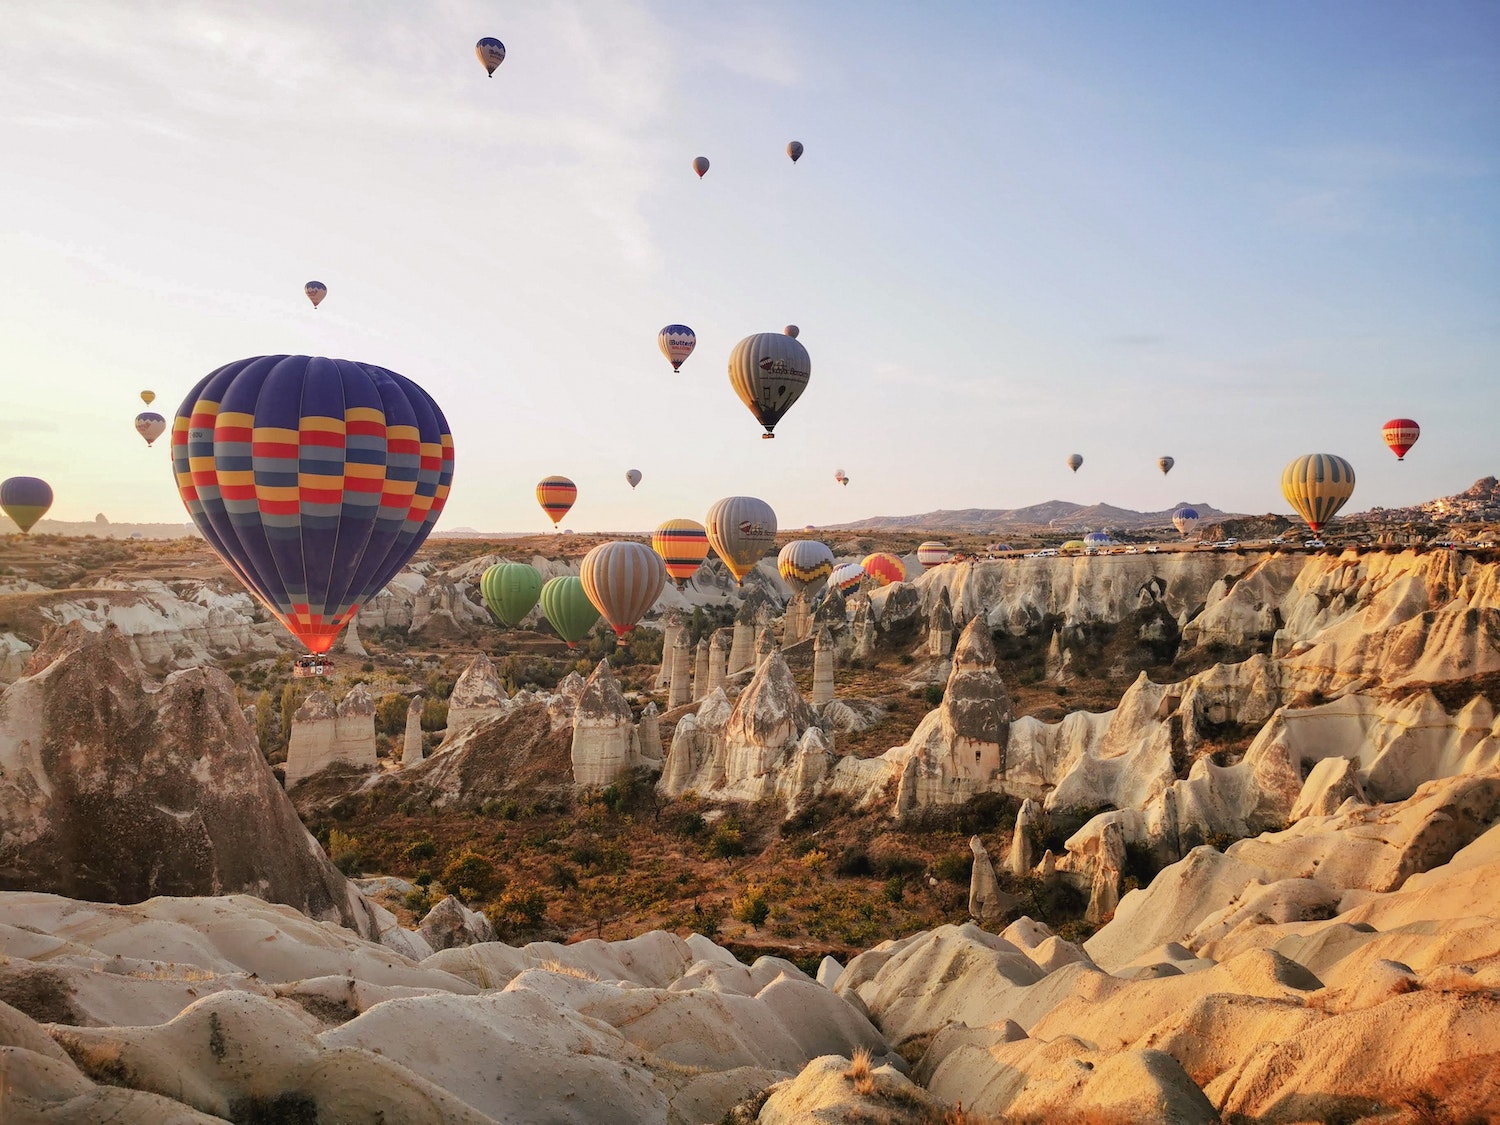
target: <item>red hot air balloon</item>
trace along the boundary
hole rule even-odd
[[[554,524],[556,526],[572,507],[577,497],[577,489],[573,481],[563,476],[549,476],[538,483],[536,490],[537,500]]]
[[[317,357],[280,355],[250,358],[223,366],[197,383],[177,410],[172,431],[173,468],[178,489],[196,526],[236,577],[313,653],[327,653],[345,624],[398,573],[431,531],[448,497],[453,471],[453,442],[446,420],[433,399],[411,380],[375,365]]]
[[[709,169],[710,165],[709,160],[705,157],[699,156],[694,159],[692,163],[693,169],[699,178],[703,177]]]
[[[1397,418],[1386,422],[1383,427],[1383,437],[1385,442],[1397,456],[1399,461],[1403,461],[1406,453],[1416,442],[1420,435],[1420,427],[1416,421],[1404,418]]]

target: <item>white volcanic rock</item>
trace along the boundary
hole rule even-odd
[[[421,922],[417,930],[433,952],[459,946],[495,941],[496,935],[493,926],[484,915],[465,906],[451,894],[432,907]]]
[[[1351,759],[1331,757],[1321,759],[1311,770],[1289,815],[1289,822],[1295,822],[1307,816],[1329,816],[1337,813],[1346,801],[1352,800],[1358,804],[1367,804],[1367,799],[1355,765]]]
[[[585,687],[586,681],[575,671],[569,673],[559,683],[555,693],[547,699],[547,709],[553,731],[566,727],[571,727],[576,709]]]
[[[509,699],[488,655],[481,653],[474,657],[455,683],[448,701],[447,726],[444,738],[445,743],[459,736],[475,724],[498,714]]]
[[[23,675],[33,652],[32,646],[23,641],[12,633],[0,633],[0,686],[12,683]]]
[[[851,1060],[835,1054],[815,1058],[791,1080],[778,1085],[754,1119],[760,1125],[833,1125],[850,1122],[890,1125],[905,1121],[942,1119],[945,1104],[914,1084],[893,1065],[877,1065],[870,1069],[867,1089],[858,1089],[851,1076]]]
[[[640,764],[632,712],[606,659],[600,661],[588,679],[578,701],[573,719],[572,758],[573,781],[579,786],[604,786],[612,783],[627,771]]]
[[[404,729],[401,762],[403,766],[418,765],[424,758],[423,732],[421,726],[421,716],[424,702],[421,696],[415,696],[409,703]]]
[[[310,694],[294,714],[286,764],[286,784],[288,788],[336,763],[372,770],[378,766],[375,741],[373,700],[364,684],[357,684],[336,706],[324,692],[316,691]]]
[[[970,917],[984,923],[993,923],[1013,911],[1018,904],[1018,899],[1000,890],[994,869],[982,839],[978,836],[972,836],[969,842],[973,857],[968,906]]]

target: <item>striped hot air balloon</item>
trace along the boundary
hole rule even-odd
[[[729,379],[735,392],[764,428],[763,438],[774,438],[774,428],[804,391],[810,378],[810,357],[805,347],[795,338],[785,333],[759,333],[742,339],[732,350],[728,365]]]
[[[833,569],[834,557],[830,548],[818,540],[796,540],[785,545],[778,554],[778,571],[785,582],[797,593],[815,593],[824,583]]]
[[[232,571],[311,652],[326,653],[345,624],[397,574],[431,531],[448,497],[454,466],[453,440],[442,412],[430,396],[411,380],[378,366],[345,360],[279,355],[244,359],[215,370],[190,391],[175,415],[172,433],[173,467],[180,493],[196,526]]]
[[[1304,519],[1315,534],[1335,516],[1352,494],[1355,484],[1354,470],[1346,459],[1332,454],[1309,454],[1298,458],[1287,465],[1282,474],[1282,491],[1287,500]]]
[[[549,623],[570,649],[576,648],[577,642],[586,637],[600,617],[600,611],[590,600],[579,577],[566,575],[552,578],[543,585],[539,601],[543,614]]]
[[[555,526],[566,516],[577,498],[577,488],[569,478],[558,475],[548,477],[539,482],[536,488],[536,498]]]
[[[861,564],[863,570],[875,586],[879,587],[904,581],[906,576],[904,565],[899,558],[888,553],[878,552],[865,557]]]
[[[946,563],[951,560],[951,553],[945,544],[937,541],[928,541],[921,544],[917,549],[918,562],[923,566],[924,570]]]
[[[161,414],[153,412],[142,412],[135,417],[134,426],[138,434],[145,439],[149,447],[153,445],[155,440],[166,430],[166,421]]]
[[[38,522],[51,506],[54,498],[52,488],[43,479],[27,476],[16,476],[0,482],[0,508],[16,523],[22,534],[26,533]]]
[[[682,364],[694,351],[696,344],[696,335],[690,327],[680,324],[669,324],[660,330],[658,337],[659,348],[663,354],[671,363],[674,371],[679,371]]]
[[[757,563],[774,544],[777,528],[776,513],[761,499],[745,496],[723,498],[711,507],[705,521],[705,530],[710,545],[725,563],[740,585]]]
[[[842,594],[849,594],[857,590],[866,577],[863,567],[858,563],[851,562],[835,567],[828,577],[828,586],[832,589],[836,589]]]
[[[480,580],[480,592],[487,606],[504,625],[515,628],[538,603],[543,584],[540,573],[531,564],[508,562],[493,565],[485,571]]]
[[[665,564],[659,555],[646,545],[631,541],[613,541],[596,546],[583,559],[580,569],[580,580],[590,601],[610,623],[618,637],[624,637],[651,608],[661,593],[667,579]]]
[[[663,522],[652,535],[652,547],[663,559],[667,572],[679,590],[685,588],[687,582],[692,579],[706,558],[709,550],[709,544],[704,526],[690,519],[674,519]]]
[[[1399,461],[1404,461],[1405,454],[1416,442],[1420,435],[1420,427],[1416,421],[1405,418],[1398,418],[1387,421],[1383,427],[1383,437],[1386,444],[1397,456]]]

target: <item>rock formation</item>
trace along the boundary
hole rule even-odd
[[[671,669],[668,702],[668,709],[672,710],[690,703],[692,694],[691,677],[691,660],[686,631],[679,630],[672,648],[664,659],[664,663],[670,663]]]
[[[455,683],[448,700],[447,726],[444,738],[445,743],[457,737],[474,724],[495,715],[507,700],[508,696],[492,663],[486,654],[480,653],[474,657]]]
[[[1019,900],[1001,890],[990,858],[981,838],[974,835],[969,842],[973,857],[968,907],[970,916],[984,924],[993,924],[1015,910]]]
[[[761,668],[777,648],[775,638],[771,629],[767,626],[760,630],[755,647],[755,669]]]
[[[673,663],[673,655],[678,639],[686,636],[686,621],[680,610],[672,609],[663,614],[660,621],[663,636],[662,663],[655,678],[654,685],[656,690],[670,689],[674,672]]]
[[[1006,868],[1013,875],[1020,877],[1030,874],[1035,863],[1033,834],[1036,830],[1041,811],[1036,801],[1026,798],[1021,804],[1017,814],[1011,846],[1006,858]]]
[[[602,659],[586,682],[574,713],[571,757],[574,783],[580,786],[604,786],[612,783],[628,770],[640,764],[632,713],[607,660]]]
[[[695,701],[704,697],[707,693],[710,673],[709,652],[709,640],[706,636],[700,638],[695,647],[695,659],[692,686],[692,699]]]
[[[374,702],[365,686],[359,683],[336,705],[323,691],[312,692],[294,714],[289,740],[285,774],[288,788],[336,763],[372,770],[377,767],[374,721]]]
[[[922,627],[925,616],[923,609],[921,595],[914,585],[906,582],[899,582],[887,586],[871,597],[872,607],[878,610],[877,627],[882,638],[895,647],[903,647],[916,639]],[[872,605],[879,596],[879,606]]]
[[[729,634],[726,630],[721,629],[715,631],[711,639],[709,659],[709,672],[706,690],[702,696],[704,698],[725,686],[727,674],[729,643]]]
[[[939,659],[947,657],[952,649],[954,621],[948,591],[945,587],[936,599],[928,616],[927,639],[927,652],[929,656]]]
[[[419,925],[418,931],[434,952],[461,946],[466,946],[496,940],[494,928],[484,915],[465,906],[456,898],[450,894],[431,908]]]
[[[808,638],[811,630],[811,616],[806,593],[799,593],[787,605],[783,620],[783,633],[781,643],[783,648],[787,648]]]
[[[403,766],[415,765],[424,759],[424,747],[421,717],[424,702],[422,696],[416,696],[409,702],[405,725],[401,761]]]
[[[811,706],[819,708],[832,701],[835,695],[835,643],[826,625],[819,627],[814,645],[814,664]]]
[[[654,702],[646,705],[641,714],[636,733],[638,746],[642,764],[649,767],[660,767],[664,756],[659,721],[659,712]]]
[[[876,627],[870,600],[867,595],[859,594],[852,599],[853,613],[849,623],[849,662],[857,666],[872,663],[875,657]]]

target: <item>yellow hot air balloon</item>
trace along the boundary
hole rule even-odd
[[[873,585],[878,588],[905,580],[905,567],[899,558],[888,553],[879,552],[866,556],[862,561],[861,566],[865,573],[871,580]]]
[[[664,560],[668,574],[679,589],[684,589],[688,580],[692,579],[710,551],[704,526],[690,519],[674,519],[663,522],[652,535],[652,547]]]
[[[536,490],[537,500],[556,526],[572,507],[577,495],[577,488],[571,480],[563,476],[549,476],[538,483]]]
[[[1304,519],[1315,534],[1339,511],[1352,494],[1355,484],[1355,473],[1349,462],[1343,458],[1332,454],[1308,454],[1296,459],[1286,466],[1282,475],[1282,490],[1286,499]]]
[[[722,499],[711,507],[705,521],[705,530],[709,543],[718,554],[740,584],[774,543],[777,529],[776,515],[768,504],[754,497],[736,496]]]
[[[150,390],[144,390],[140,392],[140,399],[147,405],[149,405],[154,402],[156,395],[154,391]]]
[[[609,622],[617,635],[623,637],[651,608],[661,593],[667,579],[665,564],[659,555],[646,545],[631,541],[613,541],[596,546],[582,560],[579,576],[589,600]]]

